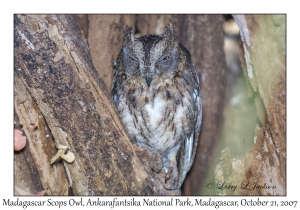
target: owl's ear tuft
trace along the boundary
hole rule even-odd
[[[132,27],[128,27],[126,24],[126,28],[124,34],[124,45],[128,45],[130,43],[134,44],[132,43],[134,43],[134,39],[132,31]]]
[[[169,40],[171,41],[175,41],[177,39],[176,34],[176,32],[171,23],[167,25],[165,29],[165,31],[163,35],[165,37]]]

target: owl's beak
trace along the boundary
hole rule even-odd
[[[145,81],[146,79],[147,86],[150,87],[150,82],[151,84],[152,78],[151,76],[148,72],[146,75]]]

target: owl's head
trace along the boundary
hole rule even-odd
[[[141,81],[149,87],[165,80],[173,78],[177,73],[183,69],[184,62],[190,59],[190,55],[186,49],[180,44],[176,36],[176,32],[170,24],[165,29],[164,33],[160,35],[148,35],[138,38],[134,38],[133,36],[131,27],[126,27],[124,35],[124,41],[122,49],[118,57],[117,66],[118,70],[124,75],[122,77],[128,80],[136,80]]]

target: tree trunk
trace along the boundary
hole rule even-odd
[[[163,195],[178,194],[178,192],[168,191],[154,178],[149,176],[147,172],[141,164],[125,131],[119,119],[111,98],[103,82],[93,65],[88,46],[74,19],[68,15],[15,15],[14,30],[14,50],[15,62],[14,66],[15,78],[15,108],[16,116],[23,128],[27,137],[29,150],[40,177],[42,186],[49,195],[57,195],[63,183],[63,178],[57,178],[58,175],[66,171],[65,176],[71,186],[74,195]],[[54,144],[58,148],[65,145],[68,149],[65,154],[75,154],[75,161],[71,164],[63,160],[64,169],[56,170],[58,160],[51,165],[50,160],[55,154]],[[33,125],[38,120],[38,128],[34,129]],[[15,178],[23,170],[15,171]],[[60,181],[55,184],[56,178]]]
[[[256,127],[255,131],[254,142],[243,156],[232,158],[228,148],[222,151],[222,156],[221,161],[217,166],[215,172],[216,183],[219,181],[229,183],[238,182],[243,183],[244,190],[241,188],[233,193],[235,195],[286,195],[286,80],[285,27],[286,19],[285,15],[233,15],[239,27],[242,41],[242,53],[241,58],[244,71],[248,86],[248,98],[253,100],[256,108],[256,114],[260,122]],[[230,194],[228,190],[222,191],[218,190],[218,195],[226,195]]]
[[[126,25],[130,26],[134,26],[136,17],[136,15],[88,15],[89,23],[88,41],[93,62],[96,69],[100,76],[103,80],[106,86],[109,93],[110,93],[112,80],[114,69],[113,63],[116,59],[119,53],[123,43],[123,37],[124,29]]]

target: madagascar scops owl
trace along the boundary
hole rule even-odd
[[[149,152],[157,155],[158,160],[156,165],[150,163],[151,169],[157,173],[165,173],[164,183],[162,183],[166,189],[179,189],[192,165],[197,147],[202,118],[202,102],[198,77],[189,52],[177,39],[175,30],[169,24],[162,35],[147,35],[134,39],[131,28],[126,27],[123,46],[117,58],[116,67],[114,74],[112,86],[112,95],[122,121],[132,142],[136,144],[140,147],[146,148]]]

